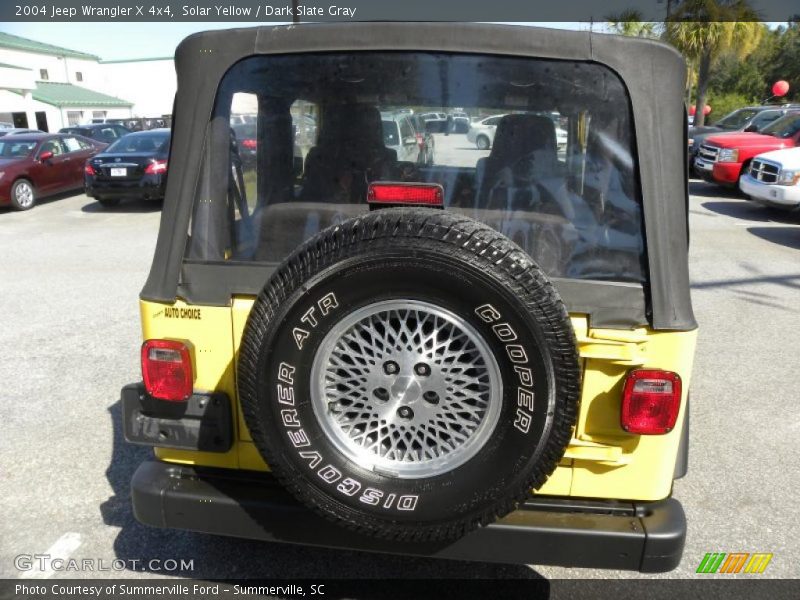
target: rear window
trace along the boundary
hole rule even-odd
[[[30,156],[36,145],[36,141],[15,141],[12,136],[4,139],[0,140],[0,158],[18,158]]]
[[[743,128],[759,111],[752,109],[740,109],[731,113],[719,121],[716,125],[721,128],[731,130],[735,130]]]
[[[318,231],[368,211],[366,192],[369,181],[430,182],[444,187],[446,209],[483,221],[516,242],[553,277],[642,283],[645,278],[642,210],[629,98],[619,78],[605,66],[587,62],[424,52],[356,52],[252,57],[239,62],[224,76],[209,127],[187,249],[187,261],[277,264]],[[491,147],[481,150],[467,136],[468,129],[430,118],[452,119],[455,114],[475,121],[495,117]],[[238,125],[252,125],[257,136],[255,159],[240,152]],[[417,135],[407,115],[421,115],[429,135]]]
[[[774,121],[770,124],[762,129],[760,133],[774,136],[780,138],[788,138],[793,136],[800,131],[800,114],[794,113],[785,115],[781,118]]]
[[[153,152],[167,152],[169,141],[169,136],[161,134],[148,134],[138,135],[127,135],[120,138],[109,146],[104,152],[109,153],[127,154]]]

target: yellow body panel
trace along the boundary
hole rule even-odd
[[[236,397],[235,389],[234,356],[230,308],[222,307],[190,306],[181,302],[170,305],[140,301],[140,312],[144,339],[172,339],[186,341],[191,349],[195,390],[224,392],[233,401]],[[238,449],[236,445],[226,453],[210,453],[160,448],[156,448],[156,455],[163,460],[187,464],[234,468],[239,468]],[[234,415],[238,417],[239,410],[236,402],[233,404]],[[238,438],[238,431],[233,434]]]
[[[583,382],[580,413],[574,435],[564,457],[553,474],[537,493],[551,495],[638,500],[657,500],[669,496],[675,463],[682,430],[697,332],[657,332],[644,328],[629,331],[591,329],[585,315],[572,315],[572,322],[576,335],[583,368]],[[232,399],[236,442],[228,453],[220,454],[156,448],[156,455],[163,460],[178,463],[257,470],[269,470],[252,441],[239,409],[235,388],[236,354],[254,297],[236,297],[230,307],[194,307],[180,302],[170,305],[141,301],[141,314],[144,339],[162,338],[184,340],[190,342],[194,364],[195,390],[224,392]],[[634,368],[656,368],[677,372],[684,383],[681,410],[675,429],[666,435],[652,436],[631,435],[622,430],[619,421],[622,387],[627,372]]]

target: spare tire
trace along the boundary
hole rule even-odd
[[[278,479],[303,503],[348,528],[377,537],[419,541],[451,539],[507,513],[545,482],[563,455],[576,419],[580,380],[575,338],[565,306],[544,274],[520,248],[494,230],[468,218],[433,209],[384,209],[327,229],[302,246],[279,267],[255,301],[244,332],[239,356],[238,383],[242,409],[255,445]]]

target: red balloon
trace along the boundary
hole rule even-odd
[[[703,113],[705,115],[709,115],[712,110],[711,106],[707,104],[705,106],[704,104]]]
[[[790,87],[788,82],[784,80],[779,80],[773,84],[772,88],[772,92],[774,96],[779,97],[785,96],[788,92]]]
[[[689,115],[691,116],[695,116],[696,112],[696,107],[695,105],[691,105],[689,108]]]

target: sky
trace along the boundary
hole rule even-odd
[[[212,29],[222,29],[240,27],[252,27],[259,24],[252,22],[219,22],[143,23],[65,23],[0,23],[0,31],[59,46],[96,55],[105,60],[164,57],[173,55],[176,47],[181,40],[192,33]],[[585,29],[587,25],[583,23],[555,23],[544,23],[543,26],[564,29]]]

